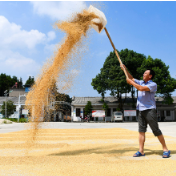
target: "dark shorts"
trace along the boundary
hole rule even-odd
[[[151,128],[153,133],[155,136],[159,136],[163,134],[162,133],[160,129],[159,130],[158,122],[157,118],[156,111],[155,109],[146,109],[148,110],[140,111],[139,112],[138,122],[139,124],[139,132],[146,132],[147,130],[147,124],[149,124],[150,128]]]

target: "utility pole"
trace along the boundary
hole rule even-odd
[[[5,107],[5,118],[7,118],[7,94],[6,94]]]
[[[26,97],[25,93],[24,95],[20,95],[19,93],[18,106],[18,121],[19,123],[20,113],[20,108],[21,106],[20,101],[20,97],[24,96],[25,97]]]
[[[6,96],[5,103],[5,118],[7,118],[7,100],[8,90],[5,90],[4,92],[5,98]]]

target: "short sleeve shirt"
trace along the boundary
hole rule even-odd
[[[151,90],[149,91],[138,91],[137,106],[136,110],[143,111],[149,109],[156,109],[155,94],[155,93],[157,90],[157,84],[151,80],[149,80],[149,81],[145,83],[145,81],[141,80],[139,80],[135,79],[135,82],[140,85],[142,86],[146,86]]]

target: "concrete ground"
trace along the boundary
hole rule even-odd
[[[146,134],[145,151],[146,156],[137,158],[133,157],[133,154],[138,151],[138,125],[136,122],[130,123],[69,123],[62,122],[54,123],[52,122],[48,123],[40,123],[35,127],[35,123],[25,124],[18,123],[8,124],[0,124],[0,176],[15,176],[19,175],[24,176],[49,176],[95,176],[99,175],[104,176],[139,176],[143,175],[152,176],[176,176],[176,128],[175,130],[176,122],[166,122],[158,123],[164,135],[168,147],[171,151],[171,157],[166,159],[162,159],[162,148],[156,137],[152,134],[150,128]]]
[[[114,123],[94,123],[80,122],[82,123],[74,122],[42,122],[44,123],[40,123],[40,128],[49,129],[90,129],[113,128],[122,128],[134,131],[138,131],[138,123],[136,122],[132,122]],[[26,124],[22,123],[13,123],[11,124],[0,124],[0,133],[16,132],[17,131],[25,130],[29,128]],[[175,137],[176,137],[176,122],[159,122],[159,126],[164,135]],[[148,127],[147,131],[150,132],[152,132],[149,126]]]

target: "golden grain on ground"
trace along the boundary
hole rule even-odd
[[[161,176],[172,176],[176,175],[176,138],[166,136],[166,140],[169,148],[171,151],[171,157],[168,159],[162,159],[162,148],[157,138],[150,133],[146,133],[147,137],[145,148],[146,157],[135,158],[131,156],[138,150],[138,132],[117,128],[111,129],[39,129],[36,138],[36,142],[32,145],[30,150],[28,150],[28,145],[26,145],[26,138],[30,138],[32,134],[30,130],[26,130],[12,133],[0,134],[0,176],[14,176],[19,175],[26,176],[31,175],[35,176],[42,175],[63,176],[76,175],[95,176],[99,175],[104,176],[139,176],[143,175],[154,176],[156,175]]]

